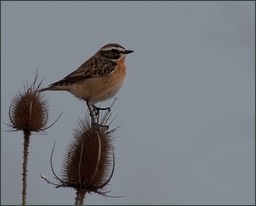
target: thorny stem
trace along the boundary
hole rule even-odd
[[[75,201],[75,205],[83,205],[83,203],[85,196],[86,190],[84,189],[77,189]]]
[[[27,191],[26,193],[27,187],[27,174],[28,158],[28,153],[30,152],[28,152],[30,136],[31,132],[28,130],[24,130],[24,142],[23,159],[23,167],[22,180],[23,184],[22,193],[22,205],[26,205],[26,197]]]

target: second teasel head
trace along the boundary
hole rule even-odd
[[[46,128],[46,124],[48,119],[48,112],[46,100],[43,95],[42,93],[38,93],[37,90],[41,84],[40,82],[36,87],[37,74],[34,81],[30,86],[25,86],[23,92],[19,92],[14,98],[9,108],[9,117],[11,122],[10,126],[16,130],[21,130],[25,132],[38,132],[42,131]]]
[[[102,190],[105,185],[109,182],[112,177],[114,170],[115,163],[114,160],[114,156],[111,133],[115,130],[108,131],[107,127],[96,125],[89,125],[88,121],[79,121],[78,126],[75,130],[73,138],[66,152],[63,166],[62,175],[62,180],[67,187],[72,187],[77,190],[84,189],[87,193],[93,192],[101,194],[106,194]]]

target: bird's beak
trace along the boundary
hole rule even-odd
[[[122,53],[127,54],[134,52],[133,50],[126,50]]]

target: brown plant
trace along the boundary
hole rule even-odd
[[[79,120],[77,127],[74,131],[74,135],[72,140],[67,149],[65,156],[60,179],[54,172],[52,164],[52,155],[51,158],[51,163],[52,171],[59,183],[53,183],[46,179],[46,177],[42,176],[41,177],[58,188],[59,187],[69,187],[76,190],[76,198],[75,205],[82,205],[86,194],[92,192],[107,196],[103,188],[108,184],[112,177],[114,172],[115,162],[112,140],[112,133],[117,129],[109,130],[109,126],[107,123],[110,117],[110,111],[107,111],[98,124],[92,123],[88,120]]]
[[[28,84],[24,87],[24,91],[18,93],[14,98],[9,108],[9,116],[11,124],[8,125],[16,131],[19,130],[23,131],[24,135],[23,164],[22,183],[23,181],[22,196],[22,205],[26,205],[27,174],[28,160],[28,151],[30,139],[31,132],[38,132],[43,131],[47,129],[46,125],[48,118],[48,111],[46,101],[41,94],[36,91],[40,86],[42,82],[36,85],[38,75],[36,74],[35,78],[32,84],[29,87]]]
[[[46,101],[43,96],[42,93],[38,93],[37,91],[41,84],[41,81],[36,87],[37,76],[37,74],[34,81],[29,87],[28,84],[24,87],[24,91],[20,92],[18,92],[17,96],[16,94],[9,108],[9,117],[11,122],[10,126],[16,130],[22,130],[22,131],[30,134],[32,132],[39,132],[44,130],[48,128],[45,127],[48,119],[48,111]]]

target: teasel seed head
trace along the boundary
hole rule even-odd
[[[103,126],[95,125],[90,126],[88,121],[84,121],[80,120],[76,129],[74,135],[73,139],[68,147],[65,157],[62,174],[63,178],[63,181],[69,183],[69,187],[70,186],[77,190],[85,189],[84,190],[89,193],[92,192],[103,194],[102,188],[109,182],[113,174],[114,168],[114,156],[113,149],[111,133],[114,131],[108,131],[107,127]],[[109,171],[112,167],[112,172]]]
[[[24,91],[18,93],[14,98],[9,108],[9,116],[11,123],[9,126],[16,130],[21,130],[25,132],[38,132],[42,131],[46,129],[46,125],[48,118],[48,113],[47,104],[45,98],[44,98],[42,93],[37,92],[37,91],[40,86],[42,82],[40,82],[37,86],[36,83],[38,75],[36,74],[35,78],[32,84],[29,87],[28,84],[24,87]]]

